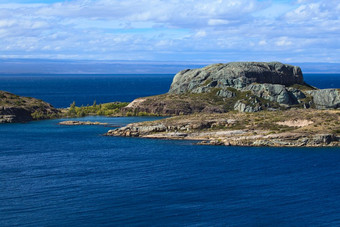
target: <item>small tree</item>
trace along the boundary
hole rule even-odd
[[[75,116],[76,114],[76,104],[74,100],[73,102],[70,106],[68,113],[69,116]]]

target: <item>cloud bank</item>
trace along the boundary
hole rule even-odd
[[[201,61],[211,62],[220,61],[262,61],[275,60],[287,62],[340,62],[340,41],[340,2],[336,0],[300,0],[296,1],[282,0],[213,0],[209,1],[201,0],[122,0],[26,1],[6,1],[0,0],[0,58],[7,58],[87,59],[102,60]]]

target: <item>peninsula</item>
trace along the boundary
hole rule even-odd
[[[150,97],[138,98],[122,109],[122,112],[137,113],[141,112],[145,113],[163,115],[179,115],[173,117],[151,122],[134,123],[114,130],[109,130],[106,135],[113,136],[128,136],[148,138],[177,139],[199,140],[201,144],[253,146],[339,146],[340,123],[340,89],[318,89],[304,82],[302,71],[299,67],[275,62],[233,62],[225,64],[213,64],[200,69],[184,70],[176,74],[174,78],[168,93]]]
[[[135,123],[108,131],[105,135],[167,139],[179,139],[196,140],[199,144],[212,145],[263,146],[340,146],[340,89],[318,89],[304,82],[302,71],[299,67],[275,62],[233,62],[224,64],[214,64],[198,69],[189,69],[183,70],[176,74],[170,87],[168,93],[149,97],[138,98],[130,103],[115,102],[97,105],[77,107],[73,102],[69,108],[63,109],[57,109],[44,101],[0,91],[0,123],[9,123],[65,117],[83,117],[89,115],[122,116],[171,116],[162,120],[147,122]],[[66,125],[103,125],[115,127],[104,123],[75,121],[66,121],[59,124]]]

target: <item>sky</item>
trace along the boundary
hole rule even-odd
[[[300,62],[321,62],[340,63],[340,0],[173,0],[28,0],[0,0],[0,59],[58,59],[81,60],[118,60],[180,62],[178,61],[195,62],[265,61]]]

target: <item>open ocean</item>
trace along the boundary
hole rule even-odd
[[[16,124],[0,124],[0,226],[340,226],[340,148],[284,148],[199,146],[190,141],[179,141],[113,137],[101,136],[111,128],[103,126],[62,126],[58,124],[62,119]],[[79,105],[116,101],[131,101],[138,97],[160,94],[168,91],[173,75],[0,75],[0,89],[20,95],[35,97],[51,103],[56,107],[67,107],[74,101]],[[305,81],[319,88],[340,88],[340,74],[304,74]],[[123,125],[133,122],[157,119],[150,117],[123,117],[117,118],[95,117],[86,117],[81,120],[108,122],[117,125]]]

